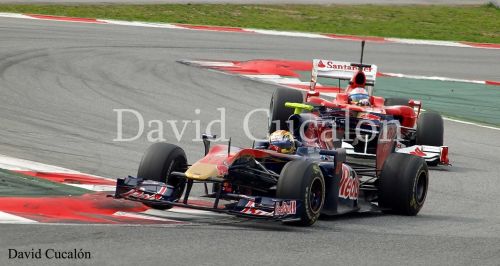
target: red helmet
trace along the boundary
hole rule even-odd
[[[366,89],[359,87],[354,89],[349,93],[349,97],[348,97],[350,105],[351,104],[357,104],[361,102],[365,102],[369,101],[369,95]]]

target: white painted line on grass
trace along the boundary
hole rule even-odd
[[[265,35],[283,36],[292,37],[312,38],[321,39],[331,39],[333,38],[324,35],[311,33],[297,32],[281,31],[271,30],[251,29],[245,29],[253,32]]]
[[[185,28],[177,26],[173,24],[163,23],[139,22],[141,21],[127,21],[115,20],[103,19],[99,19],[99,21],[109,24],[126,26],[143,27],[159,28],[178,29],[185,29]]]
[[[408,44],[419,45],[427,45],[442,46],[457,47],[461,47],[470,48],[471,46],[457,42],[449,41],[429,40],[410,39],[398,38],[385,38],[385,40],[396,43]]]

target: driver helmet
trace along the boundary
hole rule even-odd
[[[296,148],[295,145],[295,141],[293,136],[289,131],[283,130],[279,130],[274,132],[270,135],[269,142],[269,149],[273,150],[279,153],[289,154],[294,153]]]
[[[365,105],[369,105],[369,95],[366,89],[360,87],[353,89],[349,94],[349,102],[350,104]]]

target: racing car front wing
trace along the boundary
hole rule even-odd
[[[400,148],[396,147],[395,152],[409,154],[421,157],[430,165],[451,165],[449,159],[448,150],[449,150],[448,146],[438,146],[416,145],[406,147],[402,147]],[[356,152],[351,144],[346,142],[342,142],[342,148],[345,148],[348,155],[369,158],[375,158],[376,154],[366,152],[366,147],[364,152]]]
[[[114,198],[141,202],[147,205],[159,208],[163,207],[167,208],[172,206],[224,213],[237,216],[258,219],[263,219],[283,221],[294,221],[300,219],[300,207],[303,203],[299,200],[281,199],[269,197],[257,196],[249,196],[245,195],[220,192],[216,193],[215,201],[212,205],[210,201],[207,201],[202,204],[196,203],[192,203],[187,200],[189,193],[186,192],[187,195],[182,202],[177,199],[174,187],[164,183],[148,180],[144,180],[140,178],[130,176],[126,178],[118,178],[115,191]],[[219,199],[232,199],[231,203],[219,204]]]
[[[437,146],[417,145],[396,149],[396,152],[400,153],[404,153],[418,156],[423,158],[428,163],[434,165],[451,165],[449,160],[448,151],[448,146]]]

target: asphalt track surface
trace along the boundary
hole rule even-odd
[[[233,136],[234,145],[249,145],[250,141],[243,137],[242,120],[248,110],[267,107],[270,96],[275,87],[237,77],[182,65],[175,61],[182,59],[229,59],[240,60],[266,58],[307,60],[318,57],[336,57],[340,60],[357,60],[360,46],[351,42],[231,33],[220,33],[11,19],[1,18],[0,23],[0,150],[2,154],[52,164],[106,177],[116,177],[134,174],[142,153],[147,146],[146,133],[139,140],[131,142],[112,142],[116,135],[116,114],[112,109],[131,108],[140,112],[145,120],[200,119],[203,126],[212,119],[220,117],[215,108],[226,107],[227,136]],[[287,227],[279,224],[230,219],[228,223],[217,220],[180,227],[68,225],[1,225],[0,230],[0,265],[66,265],[83,263],[97,265],[129,265],[133,264],[192,265],[294,265],[371,264],[498,265],[500,258],[500,201],[498,197],[500,172],[500,131],[446,121],[446,144],[450,146],[453,168],[436,168],[431,171],[430,189],[425,206],[417,217],[409,217],[375,214],[361,214],[320,221],[310,228]],[[498,80],[500,53],[496,50],[369,43],[365,53],[366,62],[375,62],[386,72]],[[32,248],[80,249],[92,251],[91,261],[7,260],[9,248],[28,250]],[[193,161],[202,155],[202,145],[188,140],[195,137],[194,127],[189,127],[181,144]],[[250,123],[255,135],[265,134],[266,120],[264,115],[256,115]],[[125,132],[131,136],[137,131],[137,120],[129,118],[124,122]],[[172,131],[165,124],[165,138],[175,142]],[[194,108],[200,108],[201,114],[195,114]]]
[[[117,3],[138,4],[168,4],[177,3],[184,4],[189,3],[206,4],[210,4],[214,3],[219,4],[300,4],[350,4],[348,5],[357,4],[382,4],[386,5],[403,4],[401,5],[410,4],[421,4],[444,5],[480,5],[490,2],[486,0],[396,0],[398,1],[390,0],[306,0],[308,1],[302,0],[0,0],[0,3],[27,3],[31,4],[36,3],[71,3],[76,4],[85,3],[89,4],[100,3],[108,3],[113,4]]]

